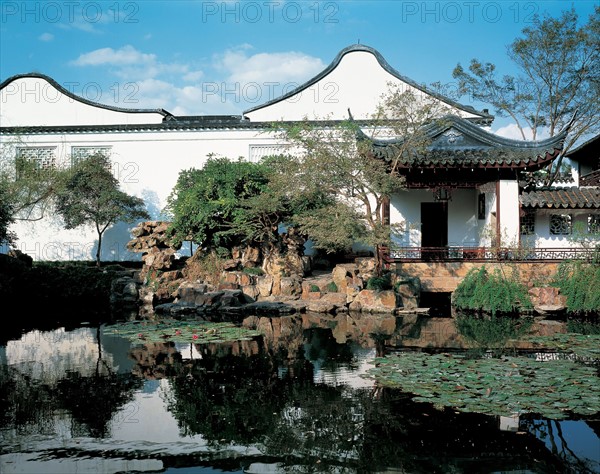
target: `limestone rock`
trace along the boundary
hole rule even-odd
[[[361,290],[349,307],[350,311],[355,311],[379,313],[394,313],[399,305],[399,299],[396,293],[391,290],[380,291],[372,290]]]

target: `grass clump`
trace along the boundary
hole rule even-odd
[[[244,273],[251,275],[261,276],[265,274],[264,270],[262,268],[258,267],[244,267],[242,271]]]
[[[328,283],[328,284],[326,287],[327,291],[330,292],[338,292],[338,288],[335,282],[331,281],[333,282]]]
[[[529,309],[533,307],[525,285],[521,282],[515,269],[508,277],[498,269],[491,274],[484,265],[478,269],[472,269],[461,282],[453,294],[453,305],[460,310],[474,311],[480,313],[488,313],[494,316],[498,314],[510,314]]]
[[[374,290],[378,291],[391,290],[392,288],[391,278],[391,274],[387,273],[380,276],[374,276],[368,279],[366,287],[369,290]]]
[[[600,312],[600,265],[592,263],[591,264],[580,262],[565,262],[560,265],[554,280],[553,284],[559,288],[562,295],[566,296],[567,300],[566,304],[568,313],[581,314],[597,313]]]
[[[309,292],[320,292],[320,290],[319,286],[315,284],[311,284],[309,288]]]

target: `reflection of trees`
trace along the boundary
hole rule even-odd
[[[48,434],[53,432],[54,424],[54,413],[56,405],[52,388],[46,384],[34,380],[29,376],[11,367],[0,365],[0,428],[12,428],[19,434]]]
[[[272,429],[287,399],[284,395],[286,385],[290,383],[290,378],[282,379],[277,376],[277,369],[272,358],[263,353],[254,355],[243,355],[222,354],[215,356],[208,351],[197,346],[203,353],[203,359],[181,362],[176,365],[177,374],[171,380],[171,391],[166,395],[167,409],[174,414],[183,435],[202,434],[209,442],[217,442],[223,440],[239,443],[252,443],[257,442]],[[309,366],[301,362],[293,367],[296,380],[310,380],[312,376]]]
[[[561,422],[556,420],[542,419],[525,420],[525,425],[528,431],[536,435],[536,437],[545,441],[550,453],[566,465],[570,466],[574,472],[585,474],[597,472],[598,464],[593,465],[590,460],[581,459],[571,448],[568,443],[563,434]]]
[[[73,429],[75,435],[86,435],[94,437],[104,437],[108,435],[108,426],[115,413],[124,405],[132,399],[134,390],[142,386],[142,381],[131,374],[118,374],[103,360],[100,336],[100,327],[97,331],[98,357],[95,371],[92,375],[86,376],[74,371],[66,373],[66,377],[58,381],[56,389],[56,397],[59,405],[70,412],[75,422]]]

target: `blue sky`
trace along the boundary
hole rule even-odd
[[[440,83],[452,89],[452,71],[458,62],[466,66],[472,57],[495,63],[501,73],[513,73],[505,48],[530,24],[534,14],[557,16],[573,4],[584,22],[600,0],[554,1],[473,0],[445,1],[294,1],[290,0],[200,1],[187,0],[101,1],[70,0],[20,1],[0,0],[0,81],[16,74],[35,72],[47,74],[71,91],[90,100],[123,107],[140,108],[163,108],[175,114],[238,114],[296,86],[321,71],[345,47],[358,42],[376,48],[398,72],[422,84]],[[481,108],[486,106],[462,97],[461,102]],[[507,125],[507,121],[496,119],[495,128]]]

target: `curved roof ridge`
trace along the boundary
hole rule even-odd
[[[525,148],[543,148],[556,145],[560,143],[562,149],[562,143],[565,139],[570,129],[570,124],[557,134],[542,140],[521,140],[503,137],[480,127],[461,117],[454,115],[446,115],[424,127],[425,133],[431,138],[440,134],[453,127],[464,133],[473,136],[492,147],[505,147],[522,149]],[[402,138],[394,138],[392,139],[370,139],[374,144],[380,146],[392,145],[401,142]]]
[[[284,100],[306,89],[325,77],[333,71],[339,64],[344,56],[349,53],[359,51],[367,52],[373,54],[382,68],[390,74],[400,80],[419,90],[428,94],[454,107],[469,113],[478,114],[480,118],[492,121],[494,117],[486,112],[479,111],[472,107],[462,104],[431,90],[411,79],[401,74],[389,64],[381,54],[375,48],[361,44],[353,44],[342,49],[325,69],[307,81],[283,95],[251,108],[244,111],[243,114],[250,113]]]
[[[32,72],[30,73],[26,73],[14,75],[0,83],[0,90],[2,90],[12,82],[19,79],[30,78],[36,78],[45,80],[62,93],[72,99],[85,104],[88,105],[116,112],[131,113],[157,113],[165,117],[173,115],[164,109],[131,109],[113,106],[92,101],[83,97],[76,95],[64,87],[51,77],[41,73]]]

